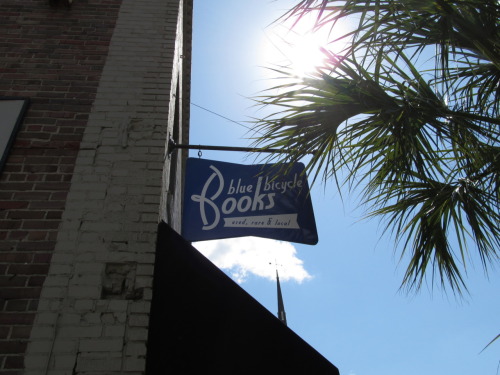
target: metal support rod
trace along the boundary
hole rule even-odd
[[[196,145],[180,144],[176,144],[173,140],[169,140],[169,153],[176,149],[181,149],[204,150],[229,151],[251,152],[270,153],[287,153],[290,152],[282,149],[262,148],[241,147],[225,146]]]

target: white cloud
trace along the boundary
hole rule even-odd
[[[243,283],[247,278],[251,274],[272,280],[275,280],[276,275],[275,271],[276,269],[275,264],[277,264],[280,278],[280,281],[294,280],[300,283],[313,277],[304,269],[303,261],[297,257],[297,251],[291,243],[255,237],[242,237],[222,240],[206,241],[193,243],[194,247],[196,248],[216,265],[220,268],[228,271],[236,282]]]

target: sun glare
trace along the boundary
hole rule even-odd
[[[325,58],[322,48],[335,53],[340,53],[344,47],[344,43],[340,42],[332,42],[331,30],[327,27],[317,30],[313,30],[314,21],[302,20],[292,27],[290,25],[280,24],[269,28],[265,33],[265,38],[262,43],[261,54],[260,58],[264,66],[286,66],[291,68],[295,75],[302,77],[309,75],[315,72],[318,67],[324,66]]]
[[[288,56],[290,64],[296,75],[303,77],[309,73],[313,72],[317,67],[323,65],[324,55],[321,50],[325,43],[314,33],[308,33],[297,37],[295,42],[290,46],[290,50]]]

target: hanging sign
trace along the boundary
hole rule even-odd
[[[182,234],[187,241],[197,241],[249,236],[254,236],[307,244],[316,244],[318,240],[316,227],[307,180],[302,163],[278,167],[274,164],[244,165],[194,158],[187,158]],[[286,170],[286,175],[281,171]]]

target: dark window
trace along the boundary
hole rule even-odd
[[[0,167],[0,171],[2,170],[6,162],[10,148],[14,140],[28,106],[29,99],[25,98],[9,97],[0,97],[0,150],[1,154]]]

